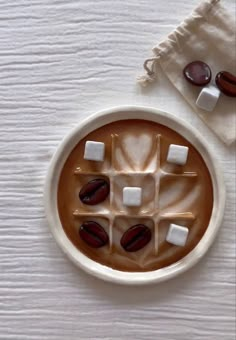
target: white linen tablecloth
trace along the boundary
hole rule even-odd
[[[141,72],[144,59],[151,55],[151,47],[163,38],[192,11],[199,1],[175,0],[114,0],[0,0],[0,221],[0,340],[81,340],[85,339],[182,340],[235,340],[235,145],[227,149],[192,111],[180,95],[160,73],[158,83],[149,90],[142,90],[135,84],[135,77]],[[227,203],[224,222],[216,242],[202,261],[192,269],[178,278],[163,284],[141,287],[128,287],[109,284],[89,276],[71,264],[56,244],[49,231],[45,218],[43,206],[43,187],[46,171],[52,155],[63,136],[84,118],[100,109],[122,104],[137,104],[157,107],[185,119],[197,128],[208,141],[224,171],[227,189]],[[224,0],[223,4],[235,15],[235,0]]]

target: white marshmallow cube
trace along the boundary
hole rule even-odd
[[[186,243],[189,231],[190,230],[186,227],[174,224],[170,224],[170,226],[166,237],[166,241],[174,245],[179,246],[184,246]]]
[[[123,190],[123,204],[126,206],[140,206],[142,203],[142,188],[138,187],[124,187]]]
[[[167,158],[167,162],[172,163],[179,165],[185,165],[187,160],[189,147],[179,145],[171,144],[169,147]]]
[[[105,148],[105,144],[101,142],[87,141],[86,141],[84,153],[84,159],[94,161],[103,161],[104,159]]]
[[[197,99],[196,104],[198,107],[204,110],[209,111],[213,111],[220,96],[220,90],[214,86],[207,86],[209,87],[204,87],[201,91]]]

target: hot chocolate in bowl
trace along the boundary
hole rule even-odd
[[[209,248],[222,221],[224,206],[224,183],[214,160],[211,156],[206,145],[200,136],[183,122],[167,114],[153,109],[134,107],[121,107],[97,114],[82,124],[65,139],[54,157],[48,176],[46,185],[45,206],[52,232],[62,248],[76,264],[93,274],[107,280],[123,283],[144,283],[164,280],[185,270],[194,264]],[[93,149],[89,150],[87,143],[92,143],[92,147],[104,146],[104,155],[98,160],[93,160]],[[135,196],[138,192],[139,200],[134,204],[130,203]],[[178,155],[179,149],[185,153],[185,160]],[[92,153],[92,157],[85,156],[87,151]],[[126,197],[125,189],[131,196]],[[136,193],[131,193],[134,188]]]

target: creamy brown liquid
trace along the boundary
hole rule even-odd
[[[60,176],[58,191],[58,211],[64,230],[68,237],[78,249],[94,261],[121,271],[149,271],[165,267],[178,261],[190,252],[198,243],[207,229],[212,212],[213,202],[213,189],[210,174],[200,154],[187,140],[172,130],[160,124],[143,120],[123,120],[106,125],[92,132],[79,142],[67,159]],[[78,195],[81,187],[89,181],[96,178],[105,178],[110,181],[110,194],[105,201],[95,206],[84,205],[80,200]],[[152,230],[152,239],[143,249],[132,253],[127,252],[120,246],[120,240],[125,231],[130,227],[140,223],[147,225]],[[86,221],[94,221],[103,226],[109,236],[110,243],[99,249],[90,248],[80,237],[78,231],[81,224]],[[167,243],[165,239],[170,223],[189,227],[189,234],[185,247],[180,247]],[[134,208],[122,206],[122,190],[124,186],[132,186],[143,187],[143,206]],[[105,143],[105,162],[95,162],[82,159],[86,140],[97,141]],[[182,166],[173,165],[166,162],[169,144],[177,144],[190,147],[186,165]]]

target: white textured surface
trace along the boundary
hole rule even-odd
[[[0,340],[68,340],[81,339],[204,340],[233,340],[235,336],[235,187],[235,168],[234,147],[227,149],[204,125],[194,114],[181,97],[160,74],[158,83],[149,90],[141,91],[135,84],[135,78],[145,57],[150,55],[150,48],[166,35],[191,11],[198,1],[177,0],[139,0],[96,1],[92,0],[0,0],[0,211]],[[44,178],[49,161],[61,138],[84,117],[100,109],[118,104],[138,104],[151,105],[168,111],[187,119],[207,138],[216,156],[220,160],[225,174],[228,197],[224,224],[214,245],[205,258],[189,272],[168,283],[146,287],[126,287],[114,286],[88,276],[73,266],[64,256],[50,235],[44,215],[42,200]],[[235,1],[225,0],[224,5],[235,14]]]

